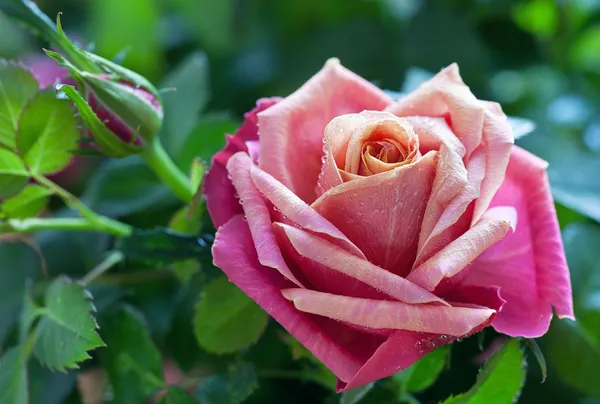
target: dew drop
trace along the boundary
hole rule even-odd
[[[248,218],[244,215],[242,219],[244,220],[242,221],[246,221],[244,222],[248,221]]]

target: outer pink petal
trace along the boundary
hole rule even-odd
[[[433,117],[449,117],[453,131],[461,141],[466,149],[465,161],[469,160],[472,153],[482,144],[486,152],[486,176],[482,184],[481,196],[475,203],[473,222],[477,221],[486,210],[492,198],[502,183],[514,139],[506,118],[498,104],[478,100],[464,83],[460,76],[458,66],[453,64],[444,69],[429,81],[425,83],[414,92],[402,98],[396,103],[387,109],[399,116],[419,115]]]
[[[251,166],[251,175],[256,188],[263,194],[286,219],[291,221],[305,229],[326,236],[327,238],[335,240],[336,244],[341,245],[347,250],[360,257],[364,257],[362,251],[355,245],[336,227],[273,177],[256,166]]]
[[[205,196],[207,208],[215,227],[218,228],[226,222],[233,216],[241,213],[242,209],[234,195],[235,191],[231,182],[228,178],[228,174],[226,168],[227,162],[232,155],[240,151],[247,151],[247,142],[258,141],[257,113],[268,108],[278,102],[279,98],[272,98],[270,99],[261,99],[257,101],[257,107],[245,115],[245,122],[239,129],[234,137],[226,135],[227,143],[223,150],[213,156],[211,167],[203,182],[203,191]]]
[[[500,332],[513,336],[539,337],[547,331],[552,314],[552,306],[559,317],[573,318],[572,296],[570,280],[555,210],[545,170],[547,163],[519,147],[514,146],[504,183],[494,199],[491,205],[512,205],[518,210],[519,222],[516,232],[491,248],[474,261],[465,283],[479,285],[498,285],[501,289],[501,295],[507,302],[492,325]]]
[[[257,252],[259,261],[262,265],[276,269],[278,271],[289,280],[299,286],[303,287],[285,263],[272,228],[270,213],[261,194],[255,187],[250,175],[250,170],[253,163],[247,154],[240,152],[230,158],[227,164],[227,169],[230,174],[234,187],[238,194],[239,200],[243,207]]]
[[[260,132],[260,167],[272,175],[303,200],[310,203],[316,199],[316,188],[319,174],[321,170],[322,144],[325,126],[335,117],[344,114],[360,112],[365,109],[374,110],[381,110],[391,103],[392,99],[375,86],[341,66],[337,59],[330,59],[322,70],[307,82],[298,90],[273,107],[259,114]]]
[[[363,334],[331,321],[300,312],[287,300],[281,294],[280,290],[293,285],[278,273],[261,265],[258,261],[253,240],[246,222],[238,214],[218,230],[212,250],[214,265],[222,269],[233,283],[234,283],[293,335],[301,343],[306,347],[342,381],[349,381],[372,354],[382,341],[379,337]]]
[[[401,302],[366,299],[336,295],[298,288],[282,290],[283,296],[293,302],[298,310],[318,315],[368,328],[379,329],[392,329],[458,336],[464,335],[485,322],[494,314],[495,310],[487,308],[451,307],[438,305],[420,304],[413,305]]]
[[[439,251],[436,255],[426,261],[410,273],[407,279],[419,285],[428,290],[433,291],[444,278],[450,278],[456,275],[484,251],[504,237],[511,226],[516,226],[516,211],[511,207],[497,207],[489,210],[471,229]]]
[[[369,260],[377,265],[400,275],[408,273],[415,258],[419,232],[435,173],[435,162],[436,152],[432,151],[414,163],[383,173],[350,181],[331,189],[314,202],[312,207],[344,233],[353,243],[357,245]]]
[[[368,285],[402,302],[414,304],[435,302],[447,306],[446,302],[429,292],[405,279],[372,264],[319,237],[292,226],[275,223],[282,229],[296,251],[302,256],[313,261],[321,266],[345,275],[353,280],[359,281],[357,287]],[[343,286],[340,292],[344,291]]]
[[[405,369],[437,347],[451,342],[457,338],[444,335],[440,335],[400,330],[393,333],[377,350],[352,379],[348,383],[338,382],[338,391],[343,391],[355,388],[364,384],[389,376]],[[453,292],[457,294],[452,297],[460,301],[470,302],[487,307],[496,311],[500,310],[504,302],[499,297],[497,290],[485,288],[464,288]],[[475,333],[487,326],[495,318],[495,314],[485,322],[470,331],[469,335]]]

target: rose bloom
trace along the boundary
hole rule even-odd
[[[340,392],[393,374],[408,367],[437,346],[477,332],[488,325],[510,336],[540,337],[548,330],[553,307],[559,317],[573,318],[570,279],[546,172],[547,163],[515,145],[508,121],[498,104],[477,99],[461,79],[457,65],[450,65],[415,91],[396,101],[332,59],[311,79],[287,98],[261,99],[234,136],[228,136],[225,148],[214,157],[204,187],[208,210],[218,230],[213,248],[214,264],[294,336],[336,375]]]

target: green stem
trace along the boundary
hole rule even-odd
[[[84,231],[93,231],[97,230],[97,226],[95,224],[84,218],[27,218],[25,219],[12,219],[7,222],[4,230],[7,231],[22,233],[30,233],[42,230],[61,230]]]
[[[119,251],[113,251],[109,256],[82,278],[80,282],[83,286],[87,286],[89,284],[95,279],[99,277],[111,268],[120,262],[123,261],[124,257],[123,253]]]
[[[34,173],[33,177],[39,184],[45,186],[55,194],[62,198],[66,205],[79,212],[83,217],[89,221],[92,227],[86,230],[92,230],[106,232],[118,237],[122,237],[130,235],[133,229],[130,226],[120,222],[98,214],[93,211],[84,204],[76,197],[66,190],[42,175],[35,175]]]
[[[181,171],[169,156],[163,147],[158,136],[156,136],[146,149],[141,154],[147,164],[165,184],[169,186],[176,196],[186,204],[192,201],[194,194],[189,178]]]

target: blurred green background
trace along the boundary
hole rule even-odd
[[[231,129],[261,96],[287,95],[314,74],[329,57],[339,57],[344,65],[388,91],[408,91],[446,65],[457,61],[464,79],[478,97],[500,102],[508,115],[531,118],[538,130],[517,142],[550,162],[549,170],[573,279],[577,322],[555,322],[541,344],[549,363],[548,379],[543,385],[537,361],[531,359],[527,382],[520,403],[600,403],[600,226],[600,88],[600,0],[277,0],[39,0],[38,5],[51,17],[62,11],[66,32],[103,56],[118,59],[157,83],[193,53],[199,77],[192,78],[199,94],[188,91],[186,97],[208,99],[200,129],[215,131],[216,146],[206,149],[206,159],[222,143],[221,131]],[[131,223],[146,223],[149,213],[138,213],[151,205],[154,210],[174,203],[141,172],[130,175],[131,181],[103,170],[113,189],[95,208],[120,216],[128,216]],[[464,391],[472,384],[478,369],[472,358],[477,353],[476,342],[468,340],[453,347],[452,368],[444,372],[432,390],[421,397],[423,403],[435,402],[452,392]],[[46,45],[0,14],[0,57],[28,60]],[[270,380],[251,402],[277,402],[295,392],[289,402],[318,402],[328,395],[317,384]],[[168,340],[172,313],[175,291],[162,294],[162,301],[140,303],[157,338]],[[279,341],[254,354],[263,361],[279,363],[284,360],[268,358],[289,355]],[[88,202],[104,189],[102,179],[95,178],[97,186],[86,192]],[[141,182],[125,196],[116,181],[125,189],[134,181]],[[270,329],[265,338],[278,341],[278,330]],[[144,293],[155,293],[151,286],[134,297],[142,302]],[[135,207],[120,203],[136,194]],[[374,391],[371,402],[387,402]],[[110,170],[128,170],[117,163]]]

